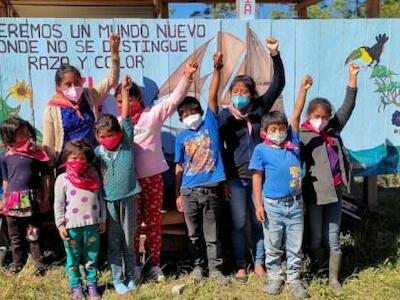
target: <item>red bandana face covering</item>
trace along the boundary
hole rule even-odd
[[[120,143],[120,142],[122,138],[123,134],[121,131],[120,133],[103,138],[98,142],[105,148],[110,151],[112,151],[116,149]]]
[[[98,191],[100,186],[99,184],[98,177],[94,168],[89,165],[86,161],[80,160],[73,160],[65,163],[60,167],[66,167],[67,177],[70,182],[76,187],[82,189],[88,190],[94,192]]]
[[[29,138],[27,137],[20,141],[11,145],[11,149],[6,153],[6,155],[10,155],[15,154],[31,158],[36,160],[45,162],[49,161],[49,157],[47,153],[39,146],[31,142]]]
[[[136,125],[138,122],[143,111],[143,107],[141,103],[142,102],[135,100],[137,101],[131,101],[129,107],[129,112],[133,122]],[[122,112],[120,108],[120,113]]]

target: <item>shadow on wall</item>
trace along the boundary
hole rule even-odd
[[[400,172],[400,159],[399,161],[400,153],[400,146],[396,146],[392,144],[389,140],[386,140],[385,143],[378,146],[374,148],[366,150],[356,151],[348,150],[349,156],[349,161],[351,162],[353,170],[353,176],[370,176],[378,174],[394,174]]]

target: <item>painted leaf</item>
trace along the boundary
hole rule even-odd
[[[380,65],[376,65],[378,66],[375,66],[371,74],[370,78],[385,78],[390,77],[394,75],[398,75],[396,73],[385,66]]]

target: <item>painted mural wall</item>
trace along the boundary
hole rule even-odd
[[[265,92],[273,76],[272,63],[266,51],[265,38],[271,35],[279,39],[281,55],[285,64],[286,86],[281,97],[274,108],[283,109],[290,115],[301,78],[307,73],[313,76],[314,84],[309,94],[309,100],[315,97],[326,97],[338,108],[343,100],[348,77],[347,63],[353,60],[362,66],[359,77],[359,89],[356,108],[343,133],[344,142],[352,161],[355,175],[369,175],[398,172],[400,168],[399,156],[400,146],[400,34],[400,20],[258,20],[250,21],[228,20],[164,20],[132,19],[46,19],[0,18],[0,122],[11,115],[18,115],[32,122],[40,133],[44,108],[55,90],[54,75],[60,63],[69,63],[81,70],[85,85],[91,86],[106,76],[110,60],[109,34],[114,31],[120,35],[121,75],[128,74],[143,88],[146,105],[163,100],[172,92],[178,81],[186,61],[195,58],[201,63],[190,92],[199,98],[205,108],[212,65],[211,55],[218,49],[224,53],[225,63],[222,76],[221,106],[229,101],[228,87],[231,81],[237,74],[249,74],[256,80],[258,92]],[[164,124],[163,140],[165,153],[173,153],[174,135],[182,128],[176,114]],[[105,100],[102,111],[116,113],[113,96],[109,95]]]

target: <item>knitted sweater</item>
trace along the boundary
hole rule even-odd
[[[43,118],[43,145],[52,153],[57,157],[62,151],[64,140],[64,131],[61,113],[61,108],[47,105],[44,111]],[[99,116],[99,108],[106,94],[118,83],[120,70],[120,63],[119,59],[112,59],[111,67],[106,78],[92,88],[84,88],[84,96],[88,103],[93,113],[96,120]]]
[[[55,222],[57,227],[64,225],[68,229],[82,227],[96,224],[105,223],[106,219],[106,211],[101,189],[97,192],[93,192],[75,187],[67,178],[65,172],[57,177],[55,184],[54,210]]]

